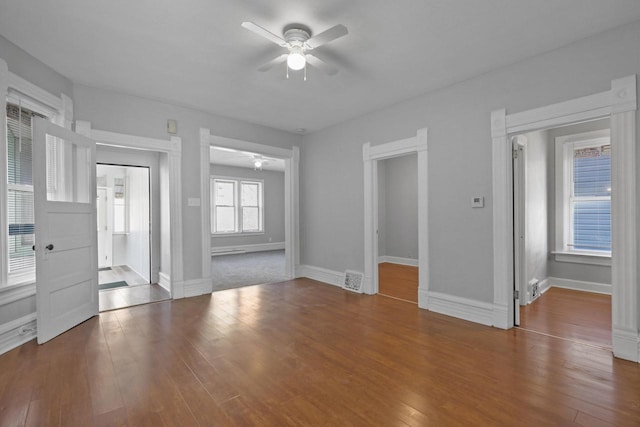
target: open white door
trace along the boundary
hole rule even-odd
[[[514,291],[514,326],[520,326],[520,310],[522,299],[526,297],[523,284],[526,280],[525,263],[526,259],[525,250],[525,207],[525,195],[526,189],[525,184],[526,174],[525,151],[525,145],[518,137],[514,137],[512,142],[513,146],[513,198],[514,204],[513,208],[514,216]]]
[[[95,143],[85,137],[41,119],[35,119],[33,150],[36,253],[37,342],[42,344],[98,313],[98,294],[95,162]]]

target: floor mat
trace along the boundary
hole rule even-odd
[[[121,287],[128,286],[127,282],[125,281],[116,281],[118,282],[113,282],[109,283],[101,284],[98,285],[99,290],[104,290],[116,288]]]

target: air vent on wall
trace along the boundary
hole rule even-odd
[[[346,270],[345,273],[343,283],[343,289],[358,293],[362,293],[363,273],[358,272],[354,271]]]

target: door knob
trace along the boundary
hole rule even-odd
[[[54,249],[54,245],[52,244],[48,244],[45,248],[51,251],[52,250]]]

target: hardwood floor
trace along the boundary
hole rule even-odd
[[[341,426],[454,425],[612,425],[637,426],[640,419],[640,365],[616,359],[607,350],[513,328],[507,331],[486,327],[418,309],[415,305],[385,297],[359,295],[305,278],[272,285],[261,285],[104,313],[41,346],[32,341],[0,357],[0,425],[124,426],[333,425]]]
[[[558,288],[550,288],[535,301],[529,305],[520,307],[521,321],[520,327],[534,331],[590,344],[611,347],[612,343],[611,333],[612,327],[611,296],[601,294]]]
[[[379,274],[379,294],[396,298],[418,304],[418,267],[389,263],[385,263],[378,264]]]

